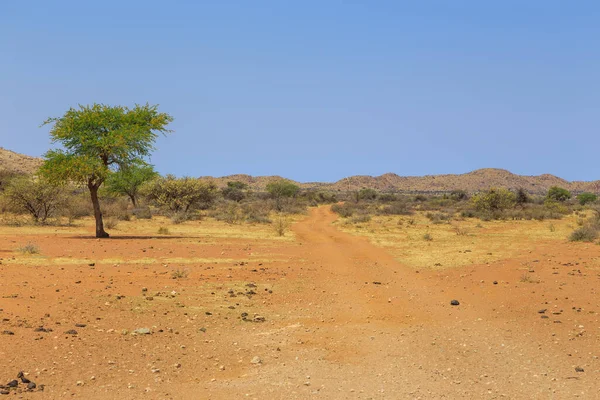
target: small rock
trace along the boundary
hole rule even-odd
[[[583,368],[578,366],[579,367],[575,367],[575,371],[580,373],[585,371],[584,370]]]
[[[3,395],[7,395],[11,393],[7,390],[0,390],[0,394]]]
[[[451,300],[450,304],[454,306],[458,306],[460,304],[458,300]]]
[[[540,314],[544,314],[547,310],[548,309],[540,309],[542,310],[538,310],[539,315]]]
[[[31,390],[35,389],[37,385],[33,382],[29,382],[27,385],[27,389]]]
[[[85,328],[87,326],[86,324],[78,323],[74,325],[76,326],[75,327],[81,328]]]
[[[151,333],[151,330],[148,328],[137,328],[131,333],[135,334],[146,335]]]
[[[78,386],[83,386],[84,384],[84,382],[80,380],[81,381],[77,381],[76,384]]]
[[[67,331],[66,330],[65,334],[73,335],[77,335],[79,333],[76,330],[72,329]]]
[[[260,357],[256,356],[251,360],[251,363],[256,365],[261,364],[262,364],[262,359]]]
[[[18,382],[17,380],[13,380],[9,382],[6,386],[10,388],[14,388],[18,386]]]
[[[1,333],[4,335],[14,335],[14,332],[13,332],[9,330],[5,330]]]
[[[498,284],[498,281],[493,281],[493,284],[496,285]]]

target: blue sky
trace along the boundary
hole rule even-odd
[[[129,105],[148,102],[175,116],[174,134],[160,140],[152,160],[160,172],[194,176],[245,173],[256,175],[280,175],[302,181],[333,181],[349,175],[394,172],[400,175],[462,173],[485,167],[503,168],[522,174],[552,173],[570,180],[600,180],[598,165],[600,106],[600,1],[446,1],[357,0],[249,1],[63,1],[0,1],[0,146],[31,155],[42,155],[50,146],[47,127],[38,127],[48,116],[60,116],[68,107],[96,102]]]

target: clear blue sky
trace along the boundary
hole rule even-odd
[[[148,102],[175,116],[174,134],[160,141],[152,161],[160,172],[179,175],[276,174],[303,181],[331,181],[354,174],[378,175],[387,172],[410,175],[466,172],[483,167],[505,168],[520,174],[552,173],[570,180],[600,179],[598,159],[600,144],[600,2],[559,0],[387,1],[368,0],[236,1],[118,1],[0,0],[0,146],[31,155],[41,155],[49,148],[48,127],[38,128],[46,117],[59,116],[71,106],[96,102],[129,105]]]

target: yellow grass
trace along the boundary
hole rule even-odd
[[[410,216],[394,217],[373,217],[371,221],[354,225],[340,220],[336,223],[343,230],[352,234],[366,236],[371,242],[388,250],[402,263],[417,268],[443,268],[476,264],[483,264],[513,257],[533,249],[537,243],[550,240],[565,241],[576,225],[577,216],[566,216],[562,220],[530,221],[523,220],[513,221],[481,221],[477,219],[467,219],[450,223],[434,224],[421,213]],[[424,240],[424,234],[429,234],[433,240]]]

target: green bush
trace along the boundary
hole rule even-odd
[[[597,201],[597,195],[587,192],[585,192],[580,194],[576,197],[580,205],[585,205],[589,203],[592,203]]]
[[[56,215],[60,207],[65,203],[66,195],[64,187],[51,184],[46,181],[30,177],[22,177],[11,180],[8,184],[3,194],[3,196],[11,209],[16,212],[30,214],[35,223],[45,223],[47,219]]]
[[[504,188],[493,188],[485,192],[478,193],[471,198],[472,203],[476,210],[483,212],[490,212],[501,211],[515,207],[516,201],[516,194]]]
[[[574,241],[593,242],[597,238],[598,234],[598,229],[593,226],[587,225],[573,231],[569,237],[569,241]]]
[[[571,193],[567,190],[563,188],[556,186],[552,186],[548,191],[547,196],[546,194],[546,199],[549,200],[560,202],[564,202],[568,200],[572,197]]]
[[[146,198],[160,208],[168,211],[172,214],[186,214],[198,209],[206,209],[210,207],[216,198],[218,192],[216,184],[189,177],[179,178],[169,175],[165,177],[160,177],[148,183],[141,189]]]

